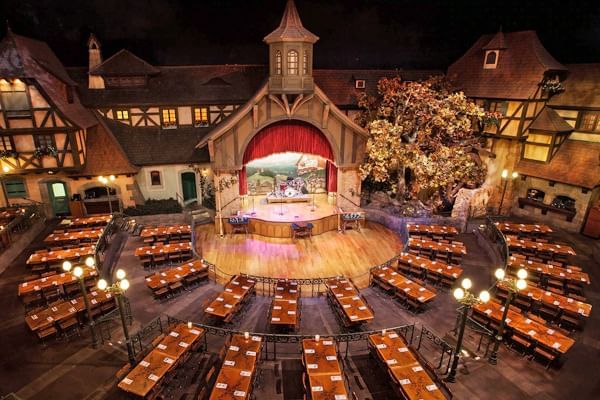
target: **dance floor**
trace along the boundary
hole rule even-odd
[[[341,275],[354,278],[357,285],[365,288],[368,284],[368,276],[369,268],[387,261],[402,250],[402,242],[397,234],[381,225],[373,222],[367,222],[360,231],[349,230],[344,234],[334,231],[329,232],[310,238],[301,238],[294,242],[288,238],[274,238],[245,234],[227,235],[222,238],[215,234],[214,225],[204,225],[197,228],[197,246],[202,245],[203,257],[208,261],[217,265],[220,270],[228,274],[245,273],[255,275],[286,278],[314,278]]]

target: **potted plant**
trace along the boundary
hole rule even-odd
[[[41,147],[36,147],[33,154],[34,158],[40,159],[45,156],[55,157],[59,154],[56,148],[52,146],[39,146]]]
[[[18,153],[14,150],[0,150],[0,159],[4,160],[10,158],[16,158],[18,157]]]

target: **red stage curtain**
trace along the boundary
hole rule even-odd
[[[247,181],[246,170],[246,166],[244,165],[241,170],[240,170],[238,175],[239,187],[239,194],[242,195],[246,195],[247,193]]]
[[[247,184],[245,164],[253,160],[261,158],[277,153],[291,152],[304,153],[320,156],[328,160],[333,160],[333,152],[327,139],[320,130],[309,124],[298,122],[286,122],[270,125],[262,130],[252,138],[248,145],[244,154],[243,161],[244,166],[239,173],[239,192],[241,196],[247,194]],[[334,175],[335,179],[333,187],[337,188],[337,169],[333,163],[327,163],[332,165],[336,172]]]
[[[327,191],[330,192],[337,192],[337,169],[336,165],[332,162],[331,161],[327,161],[326,177],[327,181]]]
[[[268,126],[262,130],[252,138],[244,154],[243,163],[246,164],[251,161],[260,158],[276,153],[293,152],[312,154],[320,156],[328,160],[333,160],[333,153],[327,138],[315,127],[308,124],[296,122],[286,122]]]

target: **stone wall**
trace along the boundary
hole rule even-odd
[[[452,218],[457,218],[463,220],[474,217],[481,217],[486,215],[489,200],[492,194],[492,189],[488,186],[475,189],[460,189],[457,195],[451,214]]]

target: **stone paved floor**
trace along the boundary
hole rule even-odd
[[[84,330],[80,339],[40,346],[23,321],[24,311],[16,295],[16,286],[26,272],[24,262],[29,253],[40,246],[33,245],[0,276],[0,303],[5,321],[0,327],[0,396],[14,391],[23,399],[119,399],[124,397],[114,387],[114,374],[128,359],[119,340],[119,330],[115,327],[112,342],[94,350],[87,346],[89,335]],[[600,313],[594,310],[584,331],[575,335],[576,344],[565,357],[563,368],[546,371],[540,363],[526,360],[502,346],[498,366],[491,366],[483,359],[470,358],[460,370],[457,383],[449,385],[456,399],[591,399],[600,397],[600,385],[597,372],[600,356]],[[114,258],[118,266],[127,270],[132,284],[128,293],[135,319],[132,332],[162,313],[186,320],[204,322],[202,310],[222,287],[210,282],[163,303],[156,302],[143,282],[145,273],[132,253],[141,242],[140,238],[124,235],[115,239],[109,258]],[[369,326],[375,329],[397,325],[417,323],[415,342],[423,324],[448,341],[454,340],[450,332],[454,324],[456,304],[449,291],[441,291],[427,312],[417,315],[410,314],[378,289],[366,288],[363,293],[375,311],[375,319]],[[295,345],[283,345],[278,348],[278,359],[264,362],[259,386],[256,391],[257,398],[287,400],[301,398],[299,347]],[[350,376],[352,387],[362,399],[383,399],[394,398],[385,374],[373,364],[366,353],[364,344],[357,343],[351,347],[351,355],[344,365]],[[561,240],[573,243],[578,253],[576,263],[590,273],[592,284],[585,292],[595,308],[600,307],[600,243],[580,236],[561,232],[555,235]],[[303,316],[300,332],[310,334],[336,333],[342,331],[324,297],[303,299]],[[473,278],[476,290],[491,285],[490,265],[494,263],[478,244],[474,235],[466,233],[459,238],[467,244],[469,254],[464,260],[465,275]],[[264,332],[268,330],[267,313],[271,299],[257,296],[234,326],[241,330]],[[433,362],[439,354],[432,344],[423,340],[424,355]],[[209,348],[217,352],[225,339],[218,337],[209,337]],[[476,338],[472,337],[467,341],[467,350],[476,351]],[[179,399],[179,392],[173,392],[173,398]]]

